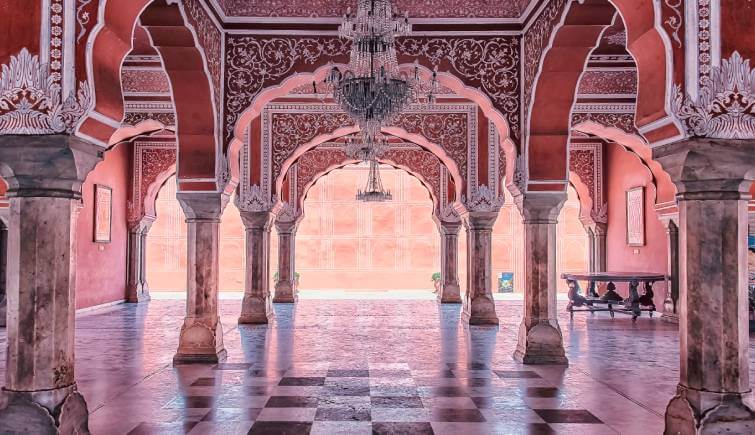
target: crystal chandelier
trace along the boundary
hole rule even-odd
[[[411,35],[411,26],[406,15],[402,17],[395,13],[389,0],[358,0],[356,14],[352,15],[350,7],[339,28],[339,37],[352,40],[349,68],[342,72],[338,67],[332,67],[324,81],[326,94],[331,94],[340,107],[359,125],[365,137],[365,143],[369,143],[369,138],[378,134],[381,127],[388,124],[412,102],[419,100],[420,95],[427,97],[428,102],[432,103],[437,86],[435,71],[429,86],[421,86],[419,74],[419,65],[415,62],[413,74],[399,70],[395,48],[395,37]],[[317,84],[313,83],[314,89],[317,94]]]
[[[391,192],[384,190],[379,172],[379,165],[377,160],[369,160],[369,171],[365,191],[359,190],[356,196],[357,201],[374,202],[382,202],[392,200]]]
[[[360,137],[352,136],[345,137],[344,151],[349,158],[366,162],[379,159],[389,147],[388,142],[382,134],[378,134],[378,135],[365,139],[365,134]]]

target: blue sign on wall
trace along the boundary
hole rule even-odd
[[[504,272],[499,274],[498,285],[498,293],[512,293],[514,290],[513,285],[514,273]]]

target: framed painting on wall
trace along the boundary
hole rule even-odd
[[[644,246],[645,242],[644,211],[644,187],[640,186],[626,190],[626,222],[627,242],[628,246]]]
[[[94,243],[111,243],[112,206],[112,189],[106,186],[95,184],[94,207]]]

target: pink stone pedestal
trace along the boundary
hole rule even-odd
[[[460,221],[454,222],[439,221],[439,227],[441,239],[441,283],[438,295],[438,301],[441,303],[462,303],[458,276],[458,237],[459,231],[462,225]]]
[[[680,297],[679,301],[680,375],[677,393],[667,406],[665,434],[755,434],[755,409],[749,377],[749,347],[747,269],[747,238],[749,189],[755,174],[755,140],[731,140],[696,139],[654,148],[653,155],[670,175],[677,187],[679,214]]]
[[[285,220],[277,219],[275,224],[279,237],[278,253],[279,251],[278,261],[279,271],[278,278],[275,285],[275,295],[273,299],[273,303],[295,303],[297,299],[296,290],[295,267],[295,237],[298,224],[298,220]]]
[[[556,243],[557,217],[566,197],[564,193],[544,192],[530,193],[516,197],[516,202],[523,217],[524,245],[524,258],[525,262],[524,275],[524,316],[520,325],[518,343],[514,356],[517,361],[527,364],[568,364],[563,347],[563,337],[557,320],[556,285]]]
[[[223,332],[218,313],[219,267],[219,232],[220,216],[228,201],[228,195],[221,193],[201,193],[179,192],[177,198],[186,216],[187,228],[187,313],[180,333],[178,350],[173,360],[174,364],[193,363],[216,363],[225,359],[226,353],[223,344]]]
[[[0,433],[88,433],[88,413],[86,402],[77,390],[74,371],[74,353],[77,220],[81,203],[81,186],[86,176],[102,158],[100,149],[70,136],[0,136],[0,173],[9,185],[10,214],[8,230],[7,297],[7,360],[3,393],[0,398]]]
[[[495,311],[495,306],[492,293],[492,228],[498,215],[498,211],[478,211],[465,213],[462,218],[467,231],[467,291],[464,298],[462,316],[463,321],[472,325],[498,325],[499,321]]]
[[[272,306],[269,284],[270,234],[273,216],[270,211],[253,212],[241,210],[240,214],[246,230],[246,258],[245,291],[242,303],[242,310],[239,320],[239,324],[267,324],[274,316]]]

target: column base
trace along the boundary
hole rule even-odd
[[[447,284],[441,286],[438,296],[438,301],[441,303],[452,303],[457,304],[462,302],[460,292],[460,288],[458,284]]]
[[[0,400],[0,433],[68,434],[88,434],[88,408],[83,396],[77,391],[75,384],[68,387],[54,390],[35,392],[19,392],[3,390]]]
[[[131,287],[128,290],[127,303],[137,303],[150,301],[151,297],[149,293],[149,289],[142,287],[140,284],[139,286]]]
[[[223,336],[222,326],[218,320],[214,329],[203,323],[195,321],[190,324],[183,325],[179,339],[179,347],[176,354],[173,359],[173,365],[198,363],[207,364],[217,363],[224,361],[226,357],[226,351],[223,344]]]
[[[495,311],[494,302],[488,298],[482,297],[478,297],[470,302],[467,300],[464,305],[462,315],[462,321],[470,325],[499,325],[499,320]]]
[[[693,390],[680,385],[677,388],[677,395],[672,398],[666,409],[664,434],[670,435],[674,434],[742,434],[755,433],[755,402],[751,392],[743,393],[721,393]]]
[[[278,281],[275,286],[275,294],[273,299],[273,303],[295,303],[298,299],[295,292],[293,283],[285,281]]]
[[[528,330],[524,322],[520,326],[518,344],[513,356],[516,361],[524,364],[541,365],[568,365],[568,360],[565,354],[563,343],[563,338],[560,329],[549,321],[539,323],[534,325]]]
[[[274,317],[274,313],[271,306],[270,298],[250,297],[245,297],[242,303],[242,312],[238,321],[239,324],[268,324]]]

